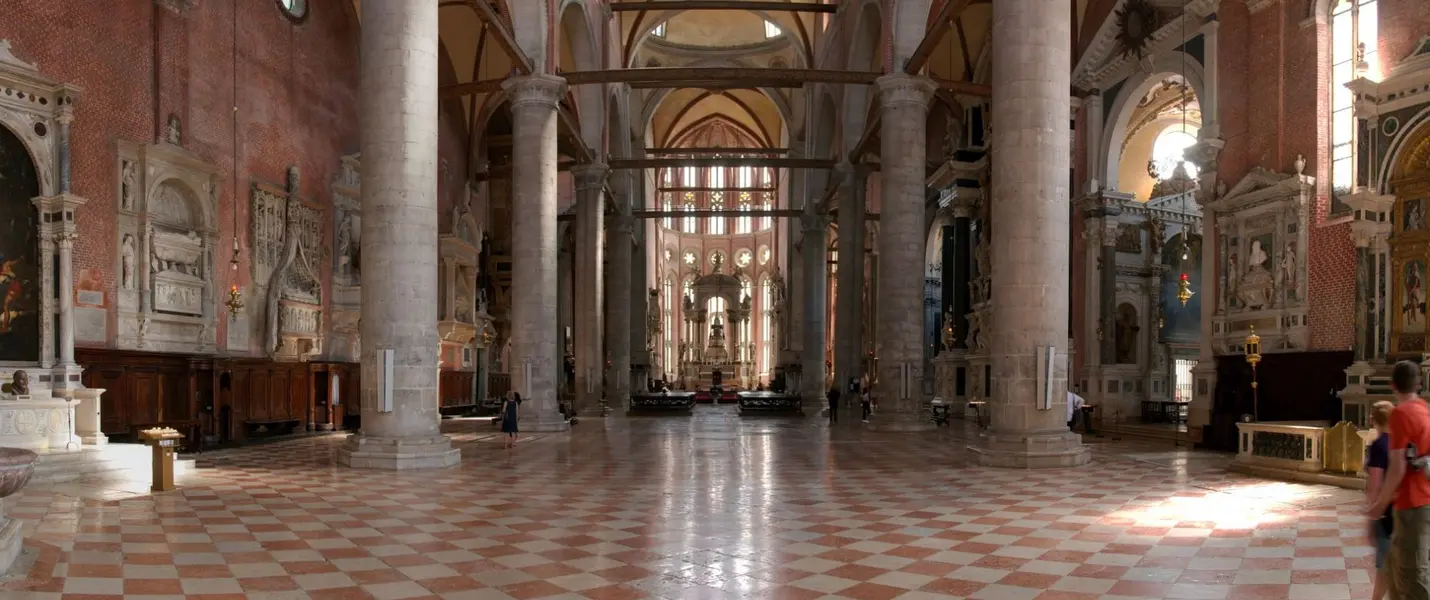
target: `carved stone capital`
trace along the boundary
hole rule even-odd
[[[937,86],[928,77],[898,73],[881,76],[875,81],[880,93],[880,106],[885,109],[909,106],[927,109]]]
[[[580,164],[572,168],[572,174],[575,179],[575,188],[579,191],[599,190],[605,185],[609,171],[608,165],[601,163]]]
[[[533,106],[555,109],[565,93],[567,86],[566,81],[560,77],[542,74],[535,74],[525,76],[509,78],[501,86],[508,95],[510,106],[512,110]]]

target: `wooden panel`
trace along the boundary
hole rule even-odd
[[[111,435],[129,435],[133,425],[147,425],[176,420],[191,420],[200,417],[199,395],[212,392],[213,365],[210,358],[168,354],[97,349],[76,349],[76,360],[86,368],[82,380],[87,387],[102,388],[107,390],[101,398],[101,431]]]
[[[470,371],[444,371],[440,371],[439,384],[439,406],[444,409],[449,408],[471,406],[475,404],[473,384],[475,373]]]

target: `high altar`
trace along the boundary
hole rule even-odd
[[[723,260],[718,256],[712,263],[712,271],[707,274],[694,273],[695,278],[683,300],[685,318],[680,343],[680,387],[687,389],[707,389],[717,385],[726,390],[751,388],[754,380],[754,346],[750,338],[751,297],[743,290],[740,278],[723,272]],[[711,306],[724,309],[711,311]],[[712,304],[711,299],[721,300]]]

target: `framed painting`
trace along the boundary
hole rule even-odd
[[[1423,197],[1412,197],[1401,202],[1398,223],[1398,233],[1405,234],[1423,233],[1427,231],[1427,199]]]
[[[40,261],[37,231],[37,212],[31,200],[40,193],[39,179],[30,155],[23,142],[6,128],[0,125],[0,361],[35,362],[40,361]]]
[[[1430,246],[1423,242],[1398,247],[1393,262],[1390,280],[1390,307],[1392,314],[1391,353],[1401,355],[1418,355],[1427,350],[1426,335],[1430,327],[1427,318],[1427,266],[1430,262]]]

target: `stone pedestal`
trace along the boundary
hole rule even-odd
[[[877,378],[874,389],[879,408],[871,420],[871,428],[900,431],[932,429],[934,423],[924,414],[921,380],[924,361],[923,344],[924,309],[925,219],[925,194],[926,112],[934,91],[934,83],[926,77],[892,73],[879,78],[881,120],[882,192],[880,221],[876,313],[877,329],[876,338]]]
[[[557,387],[560,359],[557,331],[557,264],[558,260],[557,213],[557,105],[567,89],[564,79],[549,75],[532,75],[507,79],[502,86],[508,95],[513,120],[512,193],[513,260],[511,330],[512,387],[524,396],[520,411],[520,426],[523,431],[562,431],[570,427],[560,414]]]
[[[21,521],[4,517],[6,499],[0,499],[0,575],[6,574],[21,555],[23,543],[22,526]]]
[[[991,424],[974,450],[983,466],[1016,468],[1068,467],[1085,464],[1091,457],[1078,436],[1066,426],[1069,260],[1069,102],[1070,73],[1066,42],[1070,34],[1069,0],[1001,0],[993,5],[993,147],[998,150],[993,157],[992,242],[992,319],[990,353],[992,364]],[[1041,366],[1050,347],[1054,353],[1051,370]]]
[[[73,432],[85,446],[100,446],[106,444],[108,440],[101,430],[101,409],[100,398],[106,390],[101,388],[79,388],[75,389],[58,389],[54,392],[56,396],[74,398],[75,402],[73,413]]]
[[[362,208],[363,284],[361,292],[361,411],[362,429],[348,439],[338,453],[339,464],[357,468],[404,469],[446,467],[460,462],[460,454],[440,432],[438,392],[438,328],[438,236],[437,221],[438,125],[437,102],[438,7],[434,4],[396,0],[367,0],[363,5],[361,92]]]

